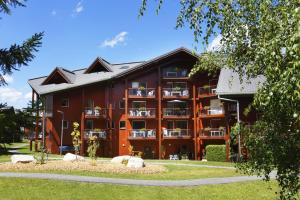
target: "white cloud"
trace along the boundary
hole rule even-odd
[[[12,83],[14,79],[13,78],[12,76],[5,74],[7,75],[3,75],[3,77],[7,83]]]
[[[52,10],[51,13],[52,16],[56,16],[57,13],[56,10]]]
[[[121,32],[111,39],[107,40],[106,40],[100,45],[103,47],[109,47],[113,48],[115,45],[120,44],[125,42],[126,36],[129,33],[124,31],[122,32]]]
[[[74,11],[74,12],[78,14],[78,13],[82,12],[84,8],[82,4],[82,1],[79,1],[76,5]]]
[[[32,92],[29,92],[25,94],[24,97],[26,99],[31,99],[32,97]]]
[[[17,89],[5,87],[0,87],[0,100],[3,102],[15,102],[19,100],[23,97],[22,92],[15,90]]]
[[[222,45],[221,43],[222,37],[220,33],[218,36],[214,38],[210,44],[209,45],[208,44],[207,51],[211,52],[212,51],[216,51],[220,49]]]
[[[28,102],[31,98],[31,92],[24,93],[14,88],[6,87],[0,87],[0,103],[7,103],[7,105],[12,106],[13,106],[16,108],[21,108],[26,107],[26,106]]]

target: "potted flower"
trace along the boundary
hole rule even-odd
[[[142,91],[146,89],[145,88],[144,86],[140,86],[138,89]]]
[[[223,131],[225,131],[225,127],[221,126],[219,127],[219,131],[225,132]]]
[[[212,130],[212,128],[208,126],[209,127],[205,127],[204,130],[204,131],[208,132]]]
[[[180,87],[177,86],[172,89],[175,91],[180,91]]]
[[[99,106],[97,106],[94,108],[95,116],[99,116],[100,114],[101,107]]]

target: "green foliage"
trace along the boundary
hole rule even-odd
[[[89,139],[89,141],[87,150],[88,154],[92,161],[95,161],[97,157],[96,155],[97,153],[98,148],[99,150],[100,145],[98,139],[98,137],[96,136],[91,136]]]
[[[197,43],[200,38],[207,45],[210,38],[218,34],[222,35],[221,48],[215,52],[207,54],[205,60],[199,61],[190,75],[193,75],[204,70],[209,70],[210,64],[215,71],[224,66],[235,70],[240,76],[255,77],[259,75],[264,75],[266,81],[254,98],[253,108],[261,114],[254,131],[244,135],[245,144],[249,154],[249,161],[245,164],[243,169],[263,174],[267,178],[270,170],[277,170],[277,180],[281,189],[280,194],[280,199],[293,199],[300,188],[299,180],[297,176],[300,172],[300,56],[300,0],[271,0],[245,1],[239,0],[233,1],[221,0],[209,1],[193,0],[191,1],[180,1],[180,9],[177,19],[176,28],[182,27],[187,23],[194,34],[194,38]],[[216,55],[227,55],[221,62],[215,62]],[[147,0],[143,0],[140,15],[145,12]],[[159,7],[163,4],[159,1]]]
[[[20,66],[24,65],[26,66],[35,57],[33,53],[37,52],[38,50],[37,48],[41,46],[41,41],[43,36],[43,32],[34,34],[31,38],[30,38],[25,41],[24,41],[22,45],[13,44],[8,48],[4,48],[0,49],[0,87],[1,85],[5,85],[7,84],[3,76],[3,75],[7,74],[11,74],[14,70],[19,70]],[[7,14],[10,14],[10,7],[24,6],[23,1],[15,0],[0,0],[0,12]]]
[[[206,147],[206,157],[208,161],[216,161],[221,162],[226,161],[226,146],[224,145],[209,145],[207,146]]]
[[[77,155],[79,154],[81,141],[80,140],[80,134],[79,127],[79,123],[75,122],[73,124],[73,130],[71,134],[72,138],[72,141],[75,153]]]
[[[34,156],[37,161],[37,164],[45,164],[47,159],[48,159],[47,152],[46,148],[42,147],[40,151],[41,152],[39,152]]]

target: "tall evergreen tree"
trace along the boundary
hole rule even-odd
[[[38,51],[38,47],[42,46],[41,45],[41,41],[43,36],[43,32],[42,32],[34,34],[31,38],[30,38],[25,41],[20,45],[16,44],[12,44],[10,47],[6,48],[0,48],[0,86],[6,85],[7,84],[4,78],[5,73],[6,74],[12,74],[14,70],[19,70],[19,69],[22,65],[25,66],[35,57],[34,53]],[[11,14],[11,8],[19,7],[19,6],[23,7],[25,6],[24,1],[25,0],[0,0],[0,12],[6,14]]]

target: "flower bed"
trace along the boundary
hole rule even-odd
[[[44,171],[82,171],[99,172],[110,173],[129,174],[127,173],[136,174],[155,174],[165,172],[168,170],[164,166],[158,165],[152,165],[148,164],[144,167],[135,169],[136,168],[129,168],[122,164],[114,164],[107,162],[98,162],[97,165],[93,165],[88,161],[78,161],[74,162],[58,161],[49,161],[45,164],[41,165],[33,163],[24,163],[26,164],[20,163],[15,164],[9,163],[0,163],[0,171],[39,171],[37,172]]]

